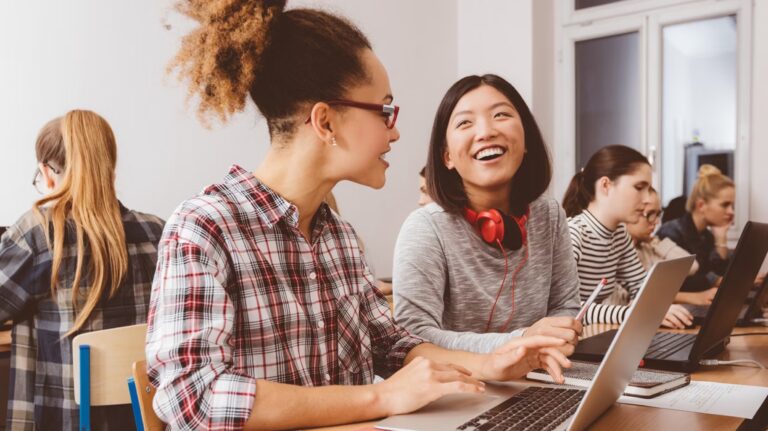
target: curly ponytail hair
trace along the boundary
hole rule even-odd
[[[290,135],[296,128],[298,110],[320,101],[340,98],[348,89],[369,79],[360,54],[366,49],[371,49],[370,43],[360,30],[345,19],[326,12],[312,9],[295,9],[284,11],[286,0],[183,0],[176,5],[178,10],[198,22],[200,26],[184,37],[180,50],[169,66],[169,71],[178,70],[178,79],[189,82],[189,95],[199,99],[198,116],[206,126],[212,113],[224,123],[234,114],[243,110],[249,95],[267,121],[271,135]]]
[[[581,213],[595,197],[595,184],[601,177],[606,177],[613,181],[621,176],[633,173],[640,164],[650,165],[646,157],[637,151],[629,147],[618,145],[602,147],[592,156],[582,170],[574,175],[564,195],[562,204],[567,217],[573,217]]]

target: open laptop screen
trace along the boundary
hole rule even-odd
[[[728,337],[736,323],[744,301],[752,287],[759,270],[768,251],[768,224],[753,222],[748,222],[741,235],[733,256],[726,271],[720,287],[710,307],[704,322],[692,350],[692,359],[698,360],[708,351]]]

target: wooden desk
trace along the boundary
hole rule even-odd
[[[616,403],[591,426],[590,430],[614,431],[618,429],[654,431],[676,429],[682,431],[709,430],[736,430],[743,420],[738,418],[622,404]],[[702,367],[692,375],[692,380],[764,386],[768,386],[768,371],[757,368],[738,366],[717,366],[715,367]],[[725,352],[718,356],[718,359],[753,359],[768,365],[768,336],[759,335],[755,336],[733,336]],[[378,421],[376,421],[317,429],[317,431],[353,431],[372,426]],[[592,335],[618,326],[594,325],[585,329],[585,335]],[[733,334],[764,332],[768,332],[768,327],[736,328]],[[693,332],[692,330],[673,332]]]

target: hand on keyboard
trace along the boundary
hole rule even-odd
[[[470,371],[458,365],[441,363],[422,357],[416,357],[410,362],[385,381],[375,385],[379,400],[382,404],[387,416],[412,412],[435,400],[452,393],[480,393],[485,391],[484,383],[472,377]]]

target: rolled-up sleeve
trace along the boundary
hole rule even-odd
[[[169,223],[159,247],[157,268],[153,284],[146,352],[148,373],[157,390],[153,405],[158,416],[174,430],[215,429],[219,430],[242,429],[251,412],[255,397],[256,379],[233,370],[233,349],[229,341],[235,324],[235,305],[227,290],[227,257],[213,238],[213,233],[205,230],[214,223],[187,220],[177,224]]]

